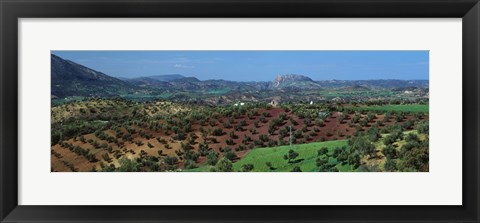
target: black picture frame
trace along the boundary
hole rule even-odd
[[[479,222],[479,168],[480,158],[478,150],[479,123],[480,25],[480,6],[477,0],[275,0],[141,0],[98,1],[90,0],[0,0],[0,36],[1,40],[0,61],[0,96],[1,100],[0,125],[0,222],[243,222],[420,222]],[[18,52],[18,18],[73,18],[75,17],[103,18],[162,17],[209,17],[216,18],[239,17],[271,18],[282,17],[291,18],[295,17],[402,18],[462,18],[463,70],[462,78],[463,110],[462,118],[463,128],[463,205],[459,206],[40,206],[30,206],[18,205],[18,163],[17,159],[18,135],[18,80],[17,76]]]

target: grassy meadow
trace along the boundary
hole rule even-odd
[[[401,112],[428,113],[429,111],[429,105],[427,104],[409,104],[401,105],[390,104],[386,105],[377,105],[367,106],[357,107],[353,108],[356,110],[363,111],[374,111],[393,112]]]

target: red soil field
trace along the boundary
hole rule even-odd
[[[176,152],[181,151],[181,142],[173,139],[174,134],[165,135],[163,130],[153,131],[147,129],[143,129],[146,134],[150,134],[152,139],[141,138],[138,132],[142,129],[138,126],[130,126],[136,128],[136,133],[131,135],[133,138],[132,142],[117,139],[125,145],[119,147],[114,143],[109,143],[96,137],[93,133],[84,135],[86,140],[95,140],[100,144],[105,143],[113,149],[109,152],[103,148],[95,149],[89,142],[83,143],[78,138],[66,140],[65,142],[74,146],[79,146],[84,149],[89,149],[91,153],[96,155],[97,162],[90,162],[85,158],[58,144],[52,146],[52,171],[72,171],[68,165],[73,166],[76,171],[83,171],[100,170],[102,161],[106,166],[112,164],[118,167],[118,160],[115,155],[119,158],[124,157],[132,159],[138,157],[142,150],[148,155],[162,158],[157,151],[161,150],[163,155],[176,156]],[[209,133],[208,138],[216,138],[217,144],[209,140],[209,147],[221,154],[220,148],[230,147],[240,159],[254,147],[254,141],[259,139],[260,135],[265,135],[276,143],[279,141],[279,129],[290,126],[290,117],[299,124],[292,126],[294,129],[292,132],[302,128],[305,119],[301,119],[290,111],[286,113],[283,108],[272,108],[270,109],[259,109],[258,114],[251,119],[244,114],[234,120],[231,128],[224,128],[223,124],[228,122],[228,117],[221,117],[217,119],[212,119],[215,123],[212,127],[208,122],[202,127],[205,129],[221,128],[225,133],[220,136],[213,136]],[[317,126],[314,119],[303,134],[301,138],[297,139],[297,143],[305,143],[334,140],[343,139],[354,134],[358,123],[351,127],[348,122],[355,114],[346,114],[344,121],[340,124],[339,119],[341,113],[335,112],[325,119],[323,126]],[[273,118],[278,118],[281,113],[285,113],[287,118],[276,130],[271,136],[268,132],[269,124]],[[200,124],[196,122],[192,124],[192,131],[197,137],[193,146],[193,150],[198,152],[199,144],[203,142]],[[384,114],[377,114],[375,118],[361,129],[365,131],[378,121],[384,118]],[[239,138],[233,139],[234,145],[227,145],[226,141],[231,138],[229,133],[233,131]],[[246,125],[242,127],[243,131],[236,131],[235,127],[241,120],[245,120]],[[392,116],[389,121],[380,126],[380,129],[396,123]],[[166,140],[171,149],[167,149],[163,143],[158,142],[156,136]],[[262,123],[260,120],[264,112],[269,113],[268,117],[265,118],[266,122]],[[201,156],[197,160],[198,165],[206,162],[206,158]],[[114,130],[106,130],[105,133],[116,138]],[[398,123],[403,123],[414,118],[410,115],[406,115],[404,120]],[[282,139],[287,145],[289,141],[289,133]],[[247,135],[253,140],[246,143],[242,142]],[[241,151],[234,151],[241,145],[245,145],[245,150]],[[112,160],[108,162],[101,156],[107,154]],[[183,168],[183,161],[179,159],[178,168]],[[360,114],[360,120],[365,118],[367,114]],[[138,139],[144,144],[139,146],[136,143]],[[255,121],[259,122],[258,127],[253,126]],[[255,129],[256,133],[252,134],[249,129]],[[154,148],[149,148],[148,143],[152,144]],[[314,131],[315,127],[319,129],[319,133]],[[304,139],[305,134],[309,136],[307,140]],[[126,129],[122,129],[122,132],[127,133]],[[264,143],[265,148],[268,143]],[[427,115],[424,119],[428,119]]]

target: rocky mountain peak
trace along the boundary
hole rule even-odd
[[[293,74],[288,74],[284,75],[277,75],[275,79],[273,81],[273,86],[275,87],[279,87],[289,83],[298,82],[309,81],[307,82],[313,81],[312,79],[308,77],[303,75]]]

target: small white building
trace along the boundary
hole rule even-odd
[[[279,106],[281,102],[281,97],[277,96],[276,96],[271,100],[270,105],[272,105],[274,107]]]

